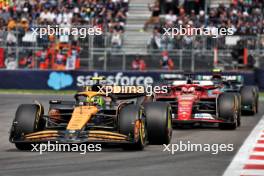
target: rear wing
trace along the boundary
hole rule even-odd
[[[223,80],[223,81],[227,81],[229,82],[243,84],[244,80],[243,76],[241,75],[223,75],[221,76]],[[198,75],[197,74],[196,79],[202,81],[207,81],[212,80],[213,75]]]
[[[194,80],[193,79],[192,84],[202,86],[212,86],[214,85],[212,81],[208,80]],[[188,84],[188,81],[186,80],[182,81],[173,81],[172,84],[174,86],[176,86]]]
[[[159,80],[154,82],[154,85],[173,85],[173,82],[176,81],[182,81],[187,80],[187,79],[186,75],[182,74],[170,73],[165,73],[160,75],[160,79]]]
[[[160,77],[162,80],[172,81],[175,80],[185,80],[188,78],[183,74],[174,74],[170,73],[172,74],[166,73],[168,74],[161,74]]]

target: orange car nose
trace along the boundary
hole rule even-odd
[[[90,119],[92,116],[93,115],[94,115],[99,111],[97,107],[93,106],[78,106],[80,107],[75,107],[75,108],[72,115],[71,120],[70,119],[69,123],[67,127],[67,130],[81,130]]]

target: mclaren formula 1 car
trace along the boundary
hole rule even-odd
[[[155,98],[158,101],[164,101],[170,103],[172,108],[173,118],[172,117],[173,124],[182,125],[186,124],[207,123],[218,123],[221,129],[236,129],[240,124],[240,109],[239,96],[235,93],[229,93],[225,92],[220,94],[214,95],[209,95],[210,90],[215,90],[216,86],[209,83],[213,83],[211,81],[207,81],[193,82],[190,80],[185,81],[174,81],[169,87],[169,92],[165,94],[157,94]]]
[[[12,126],[10,133],[10,142],[14,143],[17,148],[21,150],[31,149],[32,143],[58,142],[61,143],[119,143],[122,147],[131,149],[142,150],[146,144],[155,144],[160,145],[169,143],[172,135],[171,118],[172,118],[170,104],[162,102],[154,102],[151,98],[141,94],[125,94],[127,95],[113,94],[106,95],[95,91],[84,91],[76,94],[74,101],[51,100],[48,113],[44,116],[44,108],[40,103],[32,104],[23,104],[18,107]]]

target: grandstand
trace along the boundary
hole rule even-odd
[[[152,70],[167,69],[161,64],[166,64],[169,57],[173,63],[173,70],[181,71],[188,70],[194,71],[203,70],[217,66],[227,69],[250,69],[263,66],[264,28],[264,6],[262,0],[224,0],[212,1],[208,0],[192,1],[162,0],[158,1],[150,0],[76,0],[61,0],[57,1],[51,0],[42,1],[36,0],[24,0],[18,1],[8,0],[0,6],[0,67],[4,69],[41,69],[70,70],[74,69],[95,70],[131,70],[139,67],[133,67],[136,58],[140,58],[145,70]],[[231,28],[235,31],[233,36],[220,36],[216,38],[209,36],[178,36],[174,38],[164,37],[164,27],[178,27],[183,26],[202,28],[208,27],[212,29],[217,28]],[[84,38],[79,35],[46,35],[41,38],[33,34],[34,29],[49,26],[67,28],[68,30],[94,27],[99,28],[103,31],[103,35],[88,35]],[[168,50],[168,55],[163,53]],[[149,24],[145,26],[147,20]]]
[[[124,41],[124,50],[131,54],[139,53],[144,54],[146,53],[146,42],[148,39],[150,35],[150,33],[139,32],[143,27],[146,20],[150,17],[151,13],[148,9],[148,3],[152,3],[152,0],[148,0],[143,2],[139,0],[135,0],[130,2],[130,6],[126,28],[126,35]]]

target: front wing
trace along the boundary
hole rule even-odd
[[[27,134],[20,137],[12,137],[10,138],[10,142],[15,143],[24,142],[37,143],[42,142],[46,142],[51,141],[49,142],[70,143],[132,143],[134,142],[133,138],[130,137],[119,133],[100,130],[93,130],[78,132],[79,131],[59,130],[42,130],[44,131],[40,131]]]

